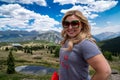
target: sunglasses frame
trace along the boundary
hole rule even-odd
[[[78,28],[79,27],[80,21],[78,20],[72,20],[71,22],[67,21],[64,21],[62,22],[63,28],[69,28],[70,24],[72,28]]]

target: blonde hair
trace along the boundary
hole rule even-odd
[[[63,38],[63,40],[61,42],[62,45],[65,44],[65,43],[67,40],[70,41],[70,44],[72,43],[72,45],[70,45],[68,43],[68,48],[71,48],[67,50],[71,50],[74,45],[74,44],[78,43],[84,39],[87,38],[87,39],[91,39],[92,37],[92,36],[90,32],[90,26],[87,19],[80,11],[76,10],[69,10],[71,11],[66,12],[62,19],[62,22],[63,24],[63,20],[64,22],[65,20],[68,16],[76,15],[75,16],[80,20],[82,28],[80,32],[75,38],[71,39],[69,37],[66,33],[66,29],[64,27],[63,29],[61,33],[61,34]],[[62,25],[62,26],[63,26],[64,25]],[[79,29],[79,28],[78,27],[78,29]]]

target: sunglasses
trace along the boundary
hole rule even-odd
[[[74,20],[70,22],[68,21],[64,21],[62,22],[63,28],[69,28],[70,24],[72,28],[78,28],[80,23],[80,21],[78,20]]]

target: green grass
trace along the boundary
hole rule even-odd
[[[34,75],[25,75],[17,73],[13,74],[7,74],[4,72],[0,72],[0,80],[50,80],[51,76],[51,75],[40,76]]]
[[[59,65],[57,64],[51,63],[46,60],[48,59],[50,62],[51,60],[56,61],[52,56],[51,58],[49,53],[47,53],[47,50],[41,50],[39,51],[35,51],[34,50],[33,55],[27,54],[22,51],[16,51],[18,52],[13,51],[13,55],[15,59],[15,66],[18,67],[16,66],[27,65],[36,65],[50,67],[54,68],[58,68]],[[49,74],[43,76],[39,75],[29,75],[17,73],[12,74],[8,74],[6,73],[7,67],[6,63],[9,52],[10,51],[6,51],[0,50],[0,80],[50,80],[51,76],[51,74],[47,75]],[[36,55],[35,56],[35,57],[32,56]],[[46,57],[47,59],[45,59]]]
[[[15,66],[30,65],[36,65],[50,67],[58,69],[59,67],[59,62],[57,62],[57,59],[52,56],[54,54],[47,53],[47,50],[40,50],[38,51],[33,51],[33,55],[27,54],[22,51],[13,52],[13,55],[15,59]],[[9,53],[10,52],[6,51],[0,50],[0,80],[50,80],[51,76],[51,74],[43,76],[37,75],[27,75],[18,73],[12,74],[7,74],[6,71],[7,67],[6,63],[7,57]],[[120,73],[120,59],[116,57],[113,57],[113,61],[111,61],[109,62],[112,69],[117,69]],[[94,70],[91,69],[90,72],[91,75],[94,74]],[[52,45],[52,43],[50,44],[46,42],[47,44]],[[36,43],[39,41],[34,42]]]
[[[113,56],[113,61],[110,62],[110,65],[112,69],[115,69],[119,71],[120,74],[120,58],[118,57]]]

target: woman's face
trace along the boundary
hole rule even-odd
[[[66,21],[63,21],[62,25],[63,23],[63,27],[65,30],[67,35],[71,38],[73,38],[80,33],[81,29],[81,24],[79,18],[74,15],[70,16],[69,16],[64,20]]]

